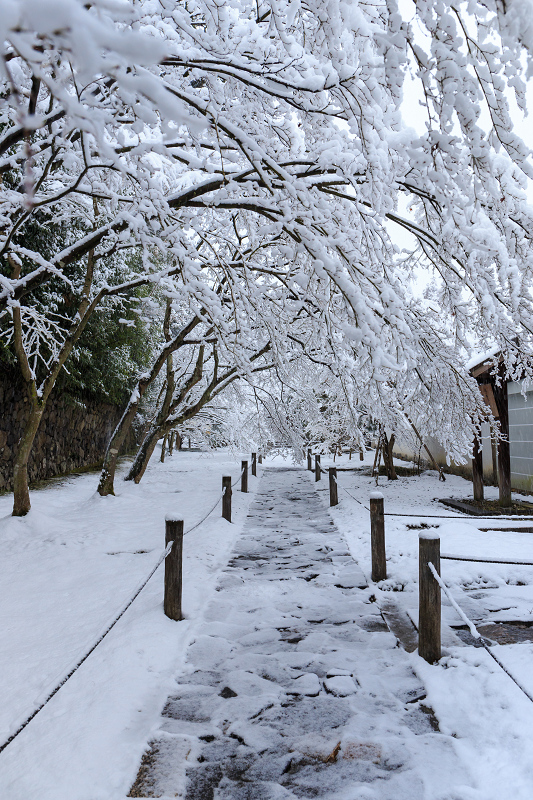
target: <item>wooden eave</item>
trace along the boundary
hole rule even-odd
[[[483,397],[485,404],[489,407],[492,414],[495,418],[499,418],[499,411],[494,394],[493,387],[491,383],[479,383],[479,388]]]

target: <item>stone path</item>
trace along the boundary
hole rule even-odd
[[[453,793],[454,787],[470,783],[455,752],[455,739],[439,733],[435,718],[424,703],[424,691],[409,665],[409,659],[385,624],[359,567],[354,563],[307,473],[296,468],[266,469],[241,536],[188,651],[185,671],[177,677],[176,689],[163,710],[160,729],[144,757],[130,797],[179,797],[185,800],[282,800],[290,798],[327,798],[331,800],[409,800],[464,797]]]

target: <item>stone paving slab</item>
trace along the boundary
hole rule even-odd
[[[177,677],[176,689],[163,708],[160,730],[145,755],[130,797],[179,797],[185,800],[281,800],[292,798],[427,800],[427,785],[437,779],[448,787],[469,783],[455,751],[454,740],[439,733],[433,712],[424,705],[425,692],[410,667],[408,655],[398,646],[373,600],[364,575],[352,558],[304,469],[266,469],[245,527],[188,650],[185,671]]]

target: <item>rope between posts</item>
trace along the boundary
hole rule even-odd
[[[384,512],[384,516],[414,518],[420,518],[420,517],[436,519],[452,519],[456,520],[473,518],[469,515],[459,512],[463,516],[451,515],[442,515],[414,514],[409,514],[388,512]],[[518,522],[519,521],[533,521],[533,515],[524,517],[499,515],[495,516],[484,517],[476,515],[473,519],[481,521],[498,519],[499,520]],[[343,489],[349,497],[362,506],[366,511],[371,510],[346,490],[342,485],[338,483],[336,476],[332,476],[335,483]],[[327,472],[320,464],[320,469],[322,473],[326,474]],[[496,562],[499,563],[506,563],[504,562]]]
[[[245,468],[243,468],[240,474],[233,484],[231,484],[231,487],[235,486],[241,478],[245,471]]]
[[[76,663],[59,682],[52,691],[48,692],[45,698],[19,726],[15,732],[0,746],[0,753],[17,737],[59,690],[75,673],[87,659],[108,634],[124,614],[147,584],[171,550],[173,542],[169,542],[167,546],[152,569],[149,574],[139,586],[134,593],[90,648]]]
[[[527,517],[509,517],[505,516],[477,517],[471,517],[463,514],[462,516],[452,515],[431,515],[422,513],[418,514],[407,514],[388,512],[384,512],[384,516],[414,518],[451,519],[457,520],[468,519],[472,519],[472,521],[501,520],[517,522],[526,521],[533,521],[533,516]],[[337,484],[352,499],[368,511],[370,510],[359,500],[355,497],[337,481],[337,479],[334,475],[333,478]],[[499,563],[506,563],[504,562],[496,562]]]
[[[469,519],[473,521],[500,520],[516,522],[527,521],[533,521],[533,516],[521,517],[505,516],[501,515],[485,517],[468,515],[463,514],[463,516],[445,515],[433,515],[421,513],[419,514],[406,514],[387,512],[383,515],[385,516],[417,518],[450,519],[458,520],[463,519]]]
[[[440,558],[442,559],[460,561],[483,563],[517,565],[521,566],[524,565],[533,566],[533,562],[525,561],[496,560],[485,557],[478,557],[478,558],[463,556],[447,555],[441,554]]]
[[[183,535],[185,535],[191,532],[200,526],[207,518],[216,508],[221,499],[225,496],[226,492],[226,486],[220,495],[217,499],[215,504],[213,506],[202,519],[190,528],[185,531]]]
[[[0,753],[16,738],[55,695],[60,689],[77,671],[113,628],[132,604],[171,551],[174,542],[170,541],[147,576],[138,587],[133,594],[93,644],[57,684],[52,690],[47,693],[45,699],[28,715],[11,736],[0,745]],[[226,491],[226,486],[215,504],[205,516],[197,523],[182,534],[187,534],[199,527],[216,508]],[[237,480],[233,483],[232,487],[239,481],[245,471],[243,467]]]
[[[441,559],[486,563],[533,566],[533,562],[523,561],[497,560],[491,559],[484,557],[476,558],[441,554]],[[335,476],[333,476],[335,483],[343,489],[349,497],[359,504],[369,512],[369,509],[340,484]],[[447,517],[432,517],[430,518],[445,519],[462,519],[462,517]],[[405,515],[387,514],[387,513],[383,516],[410,516],[412,515]],[[414,515],[413,516],[428,516],[430,515]]]
[[[349,497],[363,507],[367,511],[371,510],[367,507],[360,501],[355,497],[344,487],[340,484],[338,483],[337,478],[333,476],[336,483]]]
[[[200,521],[190,528],[185,531],[183,535],[187,534],[199,527],[216,508],[221,499],[225,496],[226,492],[226,488],[225,486],[222,492],[211,509],[207,513]],[[235,486],[241,478],[245,471],[244,467],[236,480],[231,486]]]
[[[467,625],[473,637],[477,639],[490,656],[502,670],[515,684],[529,700],[533,703],[533,697],[512,674],[491,650],[473,623],[462,610],[453,597],[437,572],[433,564],[429,561],[428,565],[435,579],[460,617]],[[476,559],[465,557],[460,557],[441,555],[441,559],[445,559],[465,561],[478,561],[485,562],[489,559]],[[490,561],[489,563],[524,565],[529,565],[533,566],[533,562]],[[431,515],[386,514],[385,516],[412,517],[429,516]],[[369,510],[363,503],[353,496],[341,485],[346,494],[366,509]],[[431,517],[439,519],[461,519],[461,517],[453,516],[446,516],[442,517]],[[338,486],[339,485],[336,477],[332,476]]]
[[[463,516],[458,516],[444,515],[442,516],[422,514],[398,514],[385,511],[384,516],[418,518],[423,517],[439,519],[453,519],[457,520],[466,518]],[[345,487],[340,484],[335,476],[333,478],[337,484],[349,497],[363,507],[365,510],[370,511],[370,509],[348,491]],[[476,518],[481,520],[484,518]],[[485,518],[489,520],[493,518]],[[497,518],[502,519],[502,516]]]
[[[481,636],[474,623],[470,620],[457,603],[449,591],[441,577],[438,573],[433,564],[429,561],[428,566],[433,576],[448,599],[461,618],[467,625],[473,637],[480,642],[480,643],[491,657],[533,704],[533,697],[512,674],[491,650],[487,644],[485,639]]]

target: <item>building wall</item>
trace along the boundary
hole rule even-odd
[[[29,462],[29,477],[32,482],[86,468],[97,467],[102,461],[110,437],[121,415],[121,410],[113,405],[89,401],[81,403],[66,395],[62,396],[53,394],[44,413]],[[27,415],[28,401],[21,386],[15,383],[9,375],[0,371],[0,491],[12,490],[13,461],[17,443],[21,436]],[[132,433],[123,449],[128,452],[134,445],[134,438]]]
[[[527,491],[533,491],[533,391],[528,391],[524,396],[521,392],[521,384],[511,383],[508,387],[509,433],[511,460],[511,481],[513,488],[518,488]]]
[[[510,382],[508,388],[509,432],[511,463],[511,484],[513,489],[533,492],[533,391],[528,391],[524,397],[521,383]],[[469,479],[473,478],[470,457],[465,465],[453,464],[447,465],[445,451],[436,439],[428,437],[427,445],[438,464],[450,472],[462,475]],[[488,424],[482,426],[483,464],[484,478],[485,484],[497,484],[497,474],[494,467],[493,449],[491,443]],[[416,460],[418,453],[404,443],[398,442],[393,450],[398,457]],[[422,449],[421,462],[427,467],[432,468],[426,453]]]

